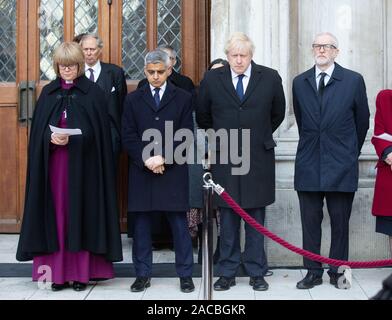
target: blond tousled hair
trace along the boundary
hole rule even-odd
[[[253,56],[255,51],[255,46],[252,40],[245,34],[241,32],[235,32],[226,43],[225,48],[225,53],[227,56],[229,52],[233,49],[248,50],[251,55]]]

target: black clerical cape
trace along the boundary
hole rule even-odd
[[[109,119],[105,95],[98,86],[83,76],[75,80],[75,86],[69,90],[62,89],[60,79],[55,80],[44,87],[37,104],[32,123],[28,152],[28,163],[24,212],[23,221],[17,253],[17,261],[30,261],[34,256],[52,253],[59,250],[56,226],[55,210],[51,191],[49,175],[49,160],[51,144],[51,132],[48,124],[57,126],[65,107],[67,114],[67,128],[80,128],[83,134],[70,137],[68,146],[69,168],[69,206],[66,245],[67,250],[74,252],[85,250],[97,255],[101,255],[109,261],[122,261],[122,254],[118,210],[116,201],[114,168]]]

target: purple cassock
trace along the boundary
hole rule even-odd
[[[49,164],[49,174],[56,215],[56,221],[59,246],[59,251],[51,254],[34,257],[33,262],[33,281],[39,281],[41,276],[48,280],[47,268],[50,266],[52,281],[57,284],[62,284],[69,281],[77,281],[83,283],[87,283],[92,279],[109,279],[114,277],[113,265],[100,256],[94,255],[86,251],[81,251],[76,253],[68,251],[65,246],[67,233],[68,217],[68,146],[61,146],[51,145],[51,150]],[[67,128],[66,112],[64,111],[59,122],[58,127],[63,128]],[[62,88],[69,90],[74,84],[67,84],[62,80]],[[42,270],[38,269],[42,266],[46,266]]]

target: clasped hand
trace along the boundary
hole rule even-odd
[[[156,174],[163,174],[165,170],[165,166],[164,165],[165,161],[163,157],[159,155],[158,156],[152,157],[146,160],[145,165],[147,168]]]
[[[51,138],[51,143],[60,146],[64,146],[68,144],[69,142],[69,135],[66,134],[52,133]]]
[[[390,167],[391,165],[391,171],[392,169],[392,153],[390,153],[387,157],[385,161]]]

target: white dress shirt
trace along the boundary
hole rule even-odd
[[[250,80],[251,74],[252,65],[250,64],[248,68],[244,73],[244,76],[242,82],[243,82],[244,94],[245,95]],[[235,73],[231,68],[231,72],[233,84],[235,89],[236,89],[239,78],[238,79],[239,74]]]
[[[91,67],[86,64],[85,65],[85,76],[88,78],[90,78],[90,74],[91,72],[87,69],[93,69],[94,77],[94,82],[97,82],[98,79],[102,70],[102,67],[100,62],[98,59],[98,61],[95,65]]]
[[[163,96],[167,86],[167,82],[165,82],[160,88],[159,94],[160,96],[160,101],[162,101]],[[155,94],[155,90],[156,88],[151,85],[150,84],[150,88],[153,98]]]
[[[332,76],[333,72],[335,68],[335,64],[333,64],[325,71],[320,70],[316,65],[315,72],[316,82],[317,90],[319,87],[319,83],[321,78],[321,74],[322,72],[326,73],[324,80],[325,87],[327,85],[329,81]]]

